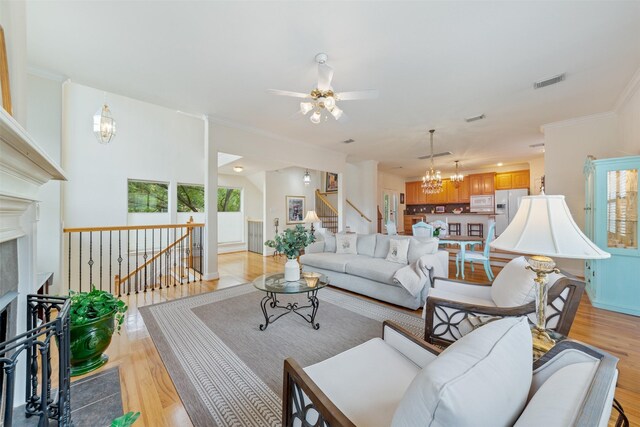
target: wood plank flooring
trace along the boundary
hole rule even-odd
[[[282,271],[283,260],[245,252],[219,255],[220,280],[178,286],[173,288],[125,297],[129,310],[121,335],[115,335],[107,353],[110,359],[106,367],[119,366],[120,370],[124,411],[141,411],[141,416],[135,427],[184,426],[192,425],[166,369],[148,333],[137,307],[144,306],[210,291],[247,282],[264,273]],[[616,396],[625,408],[632,425],[640,425],[640,318],[610,312],[592,307],[585,296],[581,304],[569,337],[600,347],[620,358],[620,375]],[[467,266],[465,273],[467,281],[487,282],[482,268],[477,268],[473,274]],[[450,275],[455,277],[455,265],[450,263]],[[494,274],[500,269],[494,267]]]

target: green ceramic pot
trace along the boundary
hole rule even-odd
[[[70,330],[70,352],[71,376],[78,376],[92,371],[104,365],[108,360],[108,356],[102,353],[108,348],[111,341],[114,330],[114,321],[115,311],[111,313],[85,324],[79,325],[71,325]]]

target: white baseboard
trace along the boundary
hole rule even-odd
[[[248,249],[247,243],[239,242],[237,243],[219,244],[218,247],[218,254],[224,253],[237,252],[249,250]]]
[[[214,272],[210,273],[207,273],[203,274],[203,280],[216,280],[220,278],[220,276],[218,272]]]

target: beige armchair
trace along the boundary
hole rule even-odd
[[[535,324],[535,289],[533,279],[535,273],[525,269],[527,263],[523,256],[510,261],[500,272],[491,284],[478,284],[451,279],[435,278],[427,296],[423,314],[425,318],[425,340],[431,343],[446,346],[461,338],[469,327],[471,318],[526,316]],[[563,274],[550,274],[548,283],[547,328],[567,336],[577,311],[580,300],[584,291],[584,282],[567,277]]]
[[[525,318],[510,318],[492,322],[479,328],[452,345],[446,352],[419,339],[398,325],[384,321],[382,339],[376,338],[314,365],[302,369],[291,357],[284,361],[282,426],[291,427],[356,427],[401,427],[426,424],[430,419],[436,425],[513,426],[519,427],[579,425],[585,427],[606,426],[610,417],[617,375],[617,359],[597,349],[569,340],[562,341],[532,366],[531,334]],[[621,426],[628,426],[622,411],[619,420]]]

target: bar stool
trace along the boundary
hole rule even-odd
[[[484,237],[483,227],[484,229],[483,223],[468,223],[467,226],[467,235],[470,236]]]
[[[461,235],[461,223],[457,222],[450,222],[448,225],[448,230],[450,235]]]

